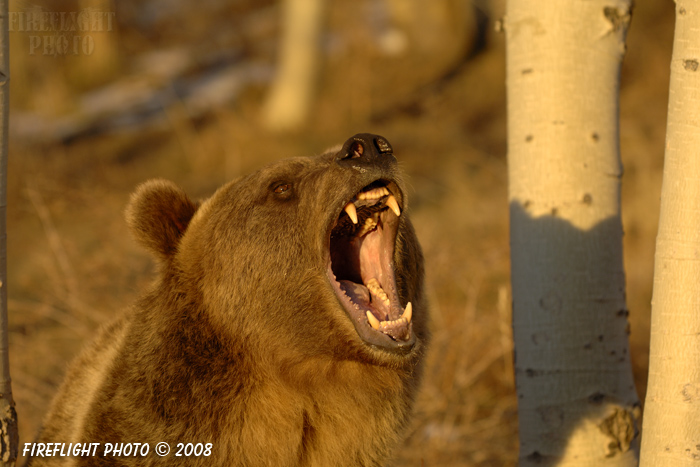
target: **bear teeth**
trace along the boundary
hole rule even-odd
[[[366,314],[368,321],[372,328],[376,330],[384,329],[390,326],[398,324],[407,325],[411,322],[412,314],[412,306],[411,302],[408,302],[401,317],[395,320],[389,320],[379,321],[374,315],[371,311],[367,310]]]
[[[401,211],[397,201],[394,197],[393,195],[389,195],[385,203],[394,213],[397,217],[400,217],[401,213]]]
[[[363,225],[360,229],[355,235],[357,237],[361,237],[368,233],[376,228],[377,224],[377,219],[374,218],[378,215],[375,215],[366,219]]]
[[[378,330],[380,326],[379,320],[371,313],[372,312],[368,310],[367,309],[366,314],[368,321],[372,328]]]
[[[344,210],[348,215],[354,224],[358,224],[358,218],[356,208],[353,202],[350,202],[345,205]]]
[[[393,325],[400,324],[408,324],[408,322],[403,318],[398,318],[398,319],[390,321],[383,321],[379,323],[379,328],[382,329]]]
[[[374,188],[367,191],[361,192],[357,194],[357,200],[369,200],[378,199],[391,194],[386,187],[377,187],[379,188]]]
[[[379,221],[379,213],[386,208],[390,209],[398,218],[401,214],[401,209],[394,195],[385,187],[379,187],[363,192],[358,193],[353,199],[344,205],[343,210],[347,215],[351,221],[353,225],[357,226],[360,216],[358,216],[358,208],[355,203],[362,201],[361,208],[369,208],[370,212],[369,217],[365,219],[364,224],[352,235],[357,236],[362,236],[371,231],[376,227]]]
[[[412,306],[411,302],[408,302],[400,319],[404,319],[409,323],[411,322],[412,314]]]
[[[377,297],[382,300],[387,307],[390,305],[390,301],[387,295],[375,277],[371,279],[369,279],[365,285],[371,293],[373,295]]]

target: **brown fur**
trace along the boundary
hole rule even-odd
[[[137,189],[127,210],[127,220],[138,241],[155,253],[161,263],[159,279],[128,313],[102,331],[97,340],[73,363],[37,442],[150,443],[150,453],[145,457],[46,457],[30,460],[32,466],[59,465],[346,466],[376,466],[384,463],[407,425],[420,372],[420,363],[427,339],[422,258],[416,236],[404,212],[401,216],[394,254],[396,284],[402,304],[413,302],[415,345],[403,355],[370,345],[361,339],[329,283],[324,270],[328,227],[358,190],[378,178],[391,179],[404,191],[394,157],[380,144],[380,153],[344,157],[347,146],[318,157],[284,160],[222,187],[201,205],[191,202],[184,192],[168,181],[149,181]],[[174,457],[176,443],[214,443],[209,457]],[[167,457],[158,457],[152,449],[163,440],[173,449]],[[371,146],[372,135],[358,135],[360,141]],[[274,190],[280,183],[288,185],[280,194]]]

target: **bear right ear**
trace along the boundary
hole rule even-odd
[[[171,257],[176,251],[180,240],[193,216],[198,208],[198,204],[191,201],[184,191],[172,182],[160,179],[154,179],[141,184],[132,195],[126,210],[126,220],[134,236],[142,245],[164,259]]]

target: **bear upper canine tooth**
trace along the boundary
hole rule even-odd
[[[358,222],[358,218],[356,208],[353,202],[350,202],[345,205],[344,210],[350,218],[352,220],[353,224],[357,224]]]
[[[396,200],[393,195],[389,195],[387,199],[385,204],[392,210],[397,217],[400,217],[401,213],[401,211],[397,201]]]

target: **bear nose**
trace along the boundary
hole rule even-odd
[[[393,160],[393,149],[389,142],[382,136],[366,133],[361,133],[353,136],[346,141],[337,156],[337,161],[350,161],[357,163],[375,164],[384,161],[388,157]]]

